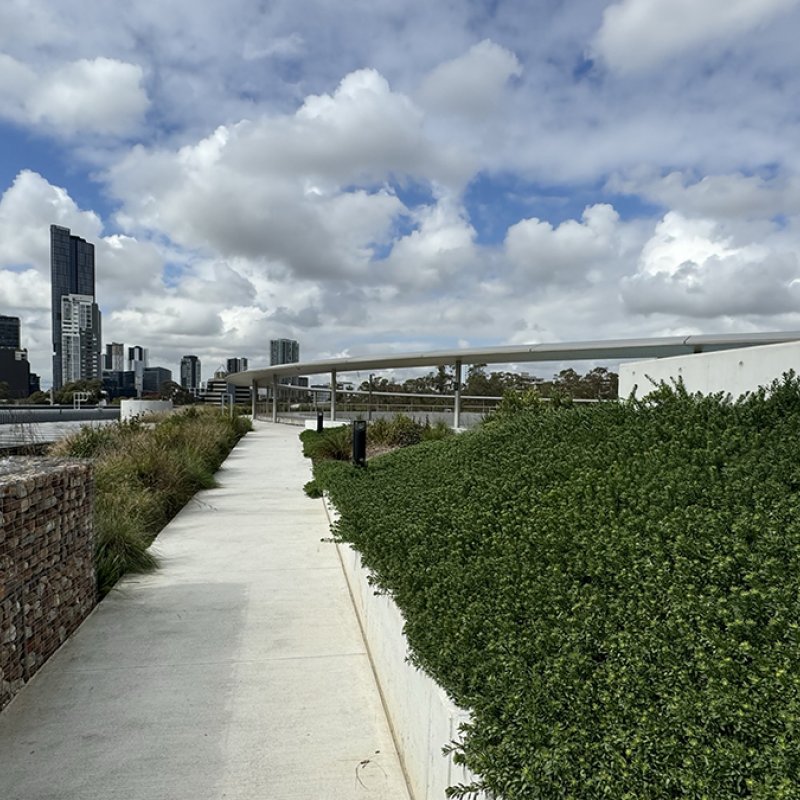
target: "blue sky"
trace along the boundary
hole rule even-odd
[[[589,0],[428,2],[409,0],[333,3],[328,0],[231,0],[223,5],[144,0],[124,6],[80,0],[6,0],[0,7],[0,312],[20,315],[33,367],[49,380],[49,224],[63,224],[97,244],[98,301],[104,314],[104,340],[149,346],[152,362],[175,369],[183,353],[200,355],[206,376],[231,355],[266,364],[270,337],[297,338],[304,358],[433,347],[700,333],[800,329],[800,237],[798,0]]]

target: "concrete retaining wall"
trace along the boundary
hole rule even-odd
[[[769,384],[791,369],[800,374],[800,342],[785,343],[658,359],[652,359],[621,364],[619,375],[619,398],[627,398],[635,388],[635,395],[638,399],[648,394],[655,388],[651,379],[657,383],[663,381],[669,382],[681,378],[689,392],[707,394],[726,392],[736,398],[747,392]]]
[[[42,458],[0,458],[0,710],[4,707],[42,665],[80,624],[96,604],[96,584],[93,559],[93,483],[90,465],[79,462]]]
[[[348,545],[338,544],[339,553],[370,654],[382,695],[414,800],[445,800],[447,787],[460,783],[469,783],[473,778],[465,769],[453,763],[452,756],[442,754],[442,748],[459,738],[459,726],[469,720],[469,714],[454,704],[438,684],[406,661],[408,649],[403,630],[402,615],[392,599],[384,594],[376,594],[375,589],[368,581],[368,571],[362,566],[360,554]],[[328,514],[336,514],[332,508]]]
[[[441,421],[451,427],[454,419],[452,411],[373,411],[372,419],[393,419],[400,413],[422,423],[428,422],[433,425]],[[462,412],[460,420],[462,428],[468,429],[477,426],[485,417],[485,413],[471,412]],[[367,419],[367,412],[337,411],[337,421],[333,424],[338,425],[347,424],[356,419]],[[280,422],[291,422],[295,420],[300,420],[302,425],[308,419],[316,420],[316,416],[309,417],[307,413],[299,412],[289,414],[282,412],[279,416]],[[269,409],[265,417],[261,417],[268,420],[271,418]],[[324,419],[328,420],[328,411]]]
[[[150,414],[156,414],[169,412],[173,410],[173,402],[170,400],[144,400],[122,399],[120,405],[120,419],[124,421]]]

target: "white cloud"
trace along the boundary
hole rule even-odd
[[[50,311],[50,281],[34,269],[15,271],[0,269],[0,296],[3,300],[4,313],[9,309],[16,311],[27,310]]]
[[[581,221],[567,220],[556,227],[545,221],[535,218],[523,220],[510,227],[506,236],[505,247],[509,260],[524,278],[532,283],[533,288],[550,284],[569,284],[585,281],[596,270],[622,254],[624,248],[619,215],[611,205],[601,204],[585,208]]]
[[[627,176],[613,176],[608,185],[612,191],[638,196],[689,216],[741,221],[745,220],[769,218],[780,214],[789,215],[800,214],[800,177],[789,175],[781,175],[769,178],[739,173],[707,175],[699,179],[687,173],[674,171],[663,176],[653,175],[651,170],[644,169]]]
[[[522,66],[516,55],[507,49],[489,40],[485,40],[470,48],[468,52],[454,59],[441,64],[426,75],[417,94],[421,106],[435,113],[446,113],[459,115],[474,121],[482,121],[490,114],[498,110],[502,102],[506,85],[509,79],[522,74]]]
[[[393,92],[385,80],[371,69],[344,77],[335,93],[308,97],[295,114],[268,117],[219,128],[205,139],[172,152],[135,148],[108,173],[111,187],[123,205],[117,220],[129,230],[156,230],[184,247],[258,260],[299,277],[326,279],[366,276],[373,255],[390,244],[396,221],[408,212],[403,204],[384,184],[395,176],[428,177],[449,172],[454,153],[437,148],[424,137],[421,112],[404,96]]]
[[[148,99],[143,87],[143,70],[139,66],[107,58],[82,59],[57,66],[46,72],[37,74],[33,69],[7,55],[0,55],[0,114],[18,122],[25,122],[62,137],[70,137],[79,134],[124,135],[134,132],[140,124],[148,106]]]
[[[744,34],[768,22],[775,16],[797,6],[797,0],[668,0],[622,0],[605,8],[603,23],[594,41],[594,50],[613,69],[622,73],[652,68],[664,61],[711,42]]]
[[[377,267],[390,285],[401,287],[433,288],[438,287],[453,292],[474,273],[480,254],[474,243],[475,231],[467,218],[464,209],[451,197],[443,196],[434,204],[421,207],[414,212],[415,229],[395,240],[391,253],[385,264]]]
[[[243,57],[247,60],[256,60],[264,58],[287,58],[301,55],[306,48],[304,38],[296,32],[285,36],[264,40],[260,31],[252,31],[248,36],[244,46]]]
[[[74,234],[93,240],[101,235],[102,224],[97,214],[80,209],[64,188],[54,186],[39,174],[31,171],[23,171],[15,179],[13,183],[0,198],[0,269],[17,265],[31,265],[43,275],[49,275],[50,244],[49,235],[50,223],[72,228]]]
[[[676,212],[668,212],[657,226],[652,237],[643,248],[637,273],[622,282],[622,294],[627,307],[637,313],[671,313],[691,317],[710,318],[726,315],[772,315],[800,311],[800,262],[797,245],[790,249],[768,242],[736,243],[718,222],[707,219],[689,219]]]

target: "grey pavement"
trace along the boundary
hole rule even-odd
[[[409,796],[347,588],[321,502],[310,500],[301,492],[310,470],[301,454],[297,427],[261,423],[238,444],[217,475],[220,487],[199,493],[159,536],[153,547],[163,561],[157,573],[124,579],[0,715],[0,799],[5,800],[181,800],[408,800]]]

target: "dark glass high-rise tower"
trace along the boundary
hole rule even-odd
[[[20,350],[20,321],[19,317],[0,315],[0,348]]]
[[[62,330],[62,298],[67,295],[81,295],[95,299],[95,254],[94,245],[79,237],[71,235],[70,229],[51,224],[51,275],[53,363],[53,386],[57,389],[63,385],[62,363],[63,359]],[[84,378],[97,378],[100,373],[99,329],[94,337],[85,337],[87,342],[92,341],[92,347],[97,347],[96,358],[87,358],[84,363],[95,365],[89,374],[80,376]]]
[[[199,392],[201,381],[201,363],[198,357],[194,355],[186,355],[181,358],[180,369],[181,386],[196,396]]]

